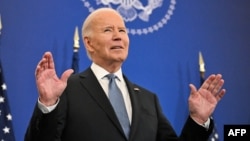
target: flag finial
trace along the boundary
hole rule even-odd
[[[75,29],[74,38],[74,44],[73,48],[74,46],[74,51],[78,51],[79,47],[80,49],[79,41],[79,37],[78,28],[76,25]]]
[[[205,77],[205,63],[203,59],[202,53],[200,51],[199,54],[199,64],[200,70],[199,68],[201,80],[202,79],[206,78]],[[202,82],[203,84],[203,79]]]
[[[1,18],[1,14],[0,16],[0,34],[1,36],[2,25]]]
[[[205,72],[205,63],[201,52],[199,52],[199,60],[200,72]]]

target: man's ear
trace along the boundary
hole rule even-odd
[[[91,38],[87,37],[85,37],[83,38],[85,47],[89,52],[93,52],[94,50],[92,46],[92,43]]]

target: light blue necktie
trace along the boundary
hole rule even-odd
[[[125,105],[123,97],[121,91],[118,87],[115,81],[115,80],[117,77],[113,74],[108,74],[107,77],[109,80],[109,90],[108,95],[109,93],[109,99],[115,111],[116,115],[117,116],[120,123],[127,138],[128,140],[130,129],[130,124],[128,116]]]

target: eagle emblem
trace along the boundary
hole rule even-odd
[[[147,1],[147,5],[144,6],[142,2],[138,0],[96,0],[97,5],[102,4],[108,6],[108,7],[112,7],[112,5],[117,5],[117,6],[116,10],[121,14],[126,22],[130,22],[136,19],[136,18],[140,18],[142,20],[146,22],[149,21],[149,18],[153,11],[155,9],[162,6],[162,4],[163,0],[149,0]]]
[[[88,8],[88,12],[93,12],[96,8],[101,7],[109,7],[119,12],[127,24],[127,30],[129,34],[136,35],[140,35],[145,34],[152,33],[164,27],[170,19],[170,18],[173,14],[174,9],[175,11],[176,0],[97,0],[93,1],[87,0],[81,0],[83,3],[84,7]],[[134,22],[140,23],[138,24],[134,24]]]

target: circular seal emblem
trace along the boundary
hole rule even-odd
[[[83,6],[87,8],[89,12],[93,12],[96,9],[102,7],[109,7],[114,9],[120,13],[126,23],[128,33],[134,35],[144,35],[155,32],[159,30],[165,26],[168,22],[173,14],[176,4],[176,0],[90,0],[80,0],[83,2]]]

